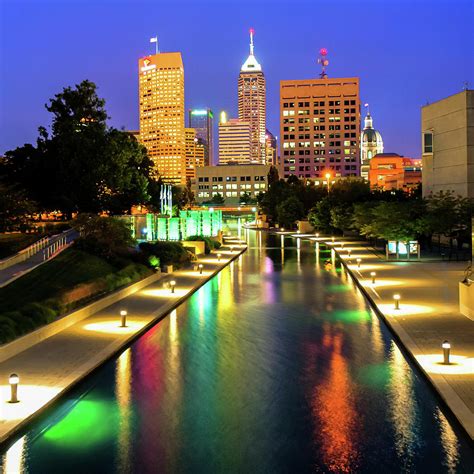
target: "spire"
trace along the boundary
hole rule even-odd
[[[369,129],[373,128],[373,122],[372,118],[370,114],[370,110],[368,102],[363,105],[367,108],[367,114],[364,120],[364,129]]]
[[[247,59],[243,65],[242,64],[241,72],[261,72],[262,70],[261,66],[256,59],[254,55],[254,44],[253,39],[255,32],[252,27],[249,32],[250,34],[250,53]]]
[[[252,28],[251,27],[249,31],[250,35],[250,55],[254,56],[254,45],[253,41],[254,29]]]

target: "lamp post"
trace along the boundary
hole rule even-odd
[[[199,273],[200,274],[202,275],[203,271],[203,264],[200,264],[198,265]]]
[[[126,327],[127,312],[126,310],[122,310],[120,311],[121,321],[121,327]]]
[[[395,308],[395,310],[399,310],[400,308],[400,294],[394,294],[393,296]]]
[[[356,261],[357,261],[357,265],[358,269],[360,269],[361,263],[361,258],[357,258]]]
[[[331,175],[330,173],[326,173],[325,175],[327,182],[327,184],[328,196],[330,192],[330,181]]]
[[[372,271],[370,274],[372,281],[373,286],[375,283],[376,272]]]
[[[351,256],[351,249],[349,249],[347,251],[349,259]]]
[[[171,292],[173,295],[175,292],[176,281],[172,280],[169,284],[170,284]]]
[[[446,340],[442,343],[443,355],[443,364],[448,365],[450,364],[450,351],[451,347],[450,343]]]
[[[11,395],[9,402],[10,403],[17,403],[19,402],[18,397],[18,391],[19,377],[17,374],[13,373],[9,376],[9,380]]]

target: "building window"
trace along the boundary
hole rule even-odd
[[[433,153],[433,133],[430,131],[428,131],[423,133],[423,153],[425,154],[429,154]]]

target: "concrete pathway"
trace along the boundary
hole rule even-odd
[[[56,399],[67,389],[82,379],[106,360],[118,352],[133,339],[171,311],[219,271],[246,250],[246,244],[236,239],[228,238],[225,245],[217,251],[198,259],[196,265],[203,264],[202,274],[194,268],[175,272],[146,287],[16,355],[0,363],[0,443],[6,440]],[[20,380],[18,391],[19,403],[9,404],[10,395],[9,376],[13,373],[19,374]],[[123,308],[127,310],[127,327],[120,327],[120,312]],[[174,294],[166,284],[173,279],[176,283]],[[218,262],[218,252],[223,256]]]
[[[333,247],[333,258],[337,252],[343,261],[346,269],[413,357],[470,436],[474,440],[474,322],[459,312],[458,284],[463,278],[463,272],[467,262],[405,262],[387,261],[378,254],[368,245],[361,241],[337,237],[334,242],[328,236],[316,238],[314,234],[299,235],[292,233],[292,237],[323,243]],[[443,351],[441,345],[446,339],[451,345],[450,365],[443,365]],[[399,309],[395,309],[394,295],[400,295]],[[361,258],[360,266],[356,261]],[[374,276],[376,283],[371,283]]]

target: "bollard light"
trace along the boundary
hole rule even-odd
[[[17,403],[19,402],[18,397],[18,392],[19,376],[14,373],[9,376],[9,381],[11,392],[11,396],[9,402],[10,403]]]
[[[341,243],[341,250],[345,249],[344,248],[344,243]]]
[[[443,355],[443,364],[448,365],[450,364],[450,351],[451,347],[450,343],[446,340],[442,343]]]
[[[372,284],[376,284],[375,283],[376,272],[372,271],[371,273],[370,271],[370,275],[372,280]]]
[[[281,231],[285,231],[285,228],[281,228]]]
[[[230,246],[230,251],[232,254],[234,250],[234,246]]]
[[[122,310],[120,311],[121,321],[121,327],[126,327],[127,312],[126,310]]]
[[[351,255],[351,249],[348,249],[347,253],[348,251],[348,256],[350,259]]]
[[[318,233],[315,234],[316,238],[319,238],[320,234]]]
[[[357,265],[360,270],[361,261],[363,260],[361,258],[357,258],[356,262],[357,260]]]
[[[203,264],[199,264],[198,267],[200,275],[201,274],[203,273]]]
[[[400,308],[400,294],[395,294],[393,295],[394,303],[395,310],[399,310]]]
[[[175,293],[175,291],[176,281],[172,280],[169,283],[171,289],[171,293]]]
[[[217,256],[218,261],[220,262],[221,260],[221,253],[218,253]]]
[[[331,239],[333,243],[335,242],[335,238],[334,235]]]

